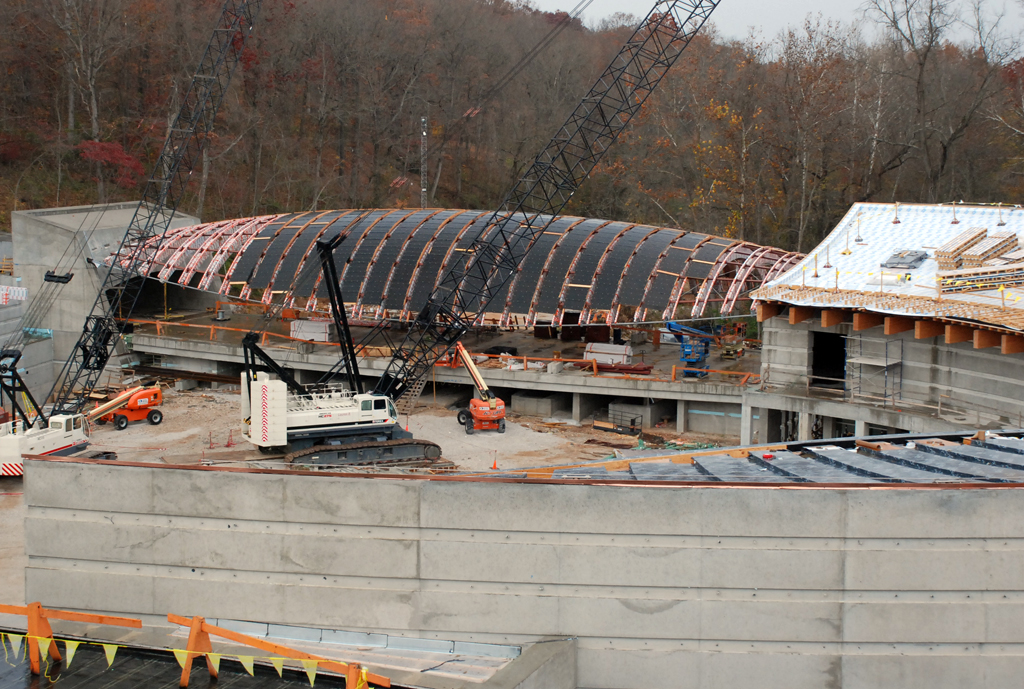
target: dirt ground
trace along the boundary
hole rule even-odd
[[[487,471],[497,462],[498,469],[579,463],[603,459],[613,454],[616,448],[637,447],[638,439],[593,429],[589,424],[575,425],[568,419],[545,420],[508,413],[506,432],[480,431],[468,436],[455,419],[457,397],[437,397],[425,393],[414,414],[401,420],[416,437],[435,442],[442,447],[443,456],[464,471]],[[116,452],[122,461],[163,461],[176,464],[227,463],[264,460],[239,433],[239,393],[211,390],[165,391],[163,408],[164,420],[159,426],[153,426],[144,421],[132,423],[125,431],[118,431],[110,424],[92,427],[91,449]],[[696,434],[679,434],[666,429],[654,429],[642,437],[647,444],[655,446],[666,441],[732,443],[736,439]]]

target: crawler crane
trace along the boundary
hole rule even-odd
[[[334,250],[346,237],[344,230],[328,242],[316,243],[343,352],[337,365],[312,386],[300,385],[256,345],[256,336],[247,338],[242,410],[243,430],[251,442],[265,450],[289,451],[290,458],[309,457],[317,463],[386,461],[397,453],[440,452],[435,444],[414,441],[400,428],[392,400],[421,391],[417,386],[440,358],[450,352],[473,324],[481,322],[490,302],[513,279],[532,246],[570,200],[706,21],[720,0],[664,0],[657,2],[601,76],[494,213],[459,262],[441,278],[401,343],[390,343],[393,356],[372,392],[364,394],[336,274],[330,274]],[[389,335],[384,323],[369,334],[366,343]],[[343,371],[348,376],[347,390],[332,381]]]

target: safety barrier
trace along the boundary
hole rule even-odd
[[[53,633],[48,621],[50,619],[134,628],[142,628],[142,620],[112,616],[80,613],[76,612],[43,608],[40,602],[34,602],[24,606],[0,605],[0,613],[27,616],[27,633],[24,637],[27,643],[30,665],[32,674],[40,675],[41,655],[49,654],[54,661],[60,661],[62,657],[54,640]],[[65,646],[70,661],[76,646]],[[107,649],[108,661],[112,661],[112,653]],[[100,644],[106,647],[110,644]]]
[[[752,381],[756,385],[760,380],[760,374],[751,372],[732,371],[708,369],[694,368],[683,366],[673,365],[671,379],[672,382],[678,382],[677,377],[678,372],[683,372],[683,377],[688,372],[711,374],[717,374],[729,377],[739,377],[738,386],[745,386]]]
[[[219,654],[212,653],[211,634],[239,644],[253,647],[280,656],[270,659],[283,662],[284,658],[299,660],[306,671],[312,686],[317,667],[321,666],[325,669],[343,675],[346,679],[346,688],[363,689],[371,684],[382,687],[391,687],[390,678],[368,672],[358,663],[348,663],[329,660],[323,657],[310,654],[275,643],[212,625],[199,616],[189,618],[168,614],[167,618],[170,623],[191,628],[186,648],[183,652],[174,651],[182,668],[180,687],[187,687],[193,660],[199,656],[205,656],[208,670],[212,678],[217,679],[219,672]],[[248,658],[246,669],[250,671],[252,658]],[[280,674],[282,667],[274,663]]]
[[[265,658],[281,675],[285,659],[300,661],[312,687],[318,667],[346,677],[346,686],[358,689],[367,689],[371,686],[391,687],[390,678],[368,672],[361,664],[341,662],[310,654],[276,643],[242,634],[207,623],[203,617],[186,618],[168,613],[167,619],[170,623],[191,628],[185,649],[170,649],[182,669],[180,687],[188,687],[193,660],[204,655],[211,677],[216,679],[219,673],[220,660],[225,654],[213,652],[210,634],[235,643],[259,649],[274,655]],[[42,658],[48,655],[55,663],[63,660],[48,620],[58,620],[141,629],[143,624],[139,619],[44,608],[38,601],[24,606],[0,605],[0,613],[25,616],[27,620],[25,635],[8,632],[0,634],[0,646],[7,650],[2,637],[7,636],[15,661],[19,658],[23,641],[26,647],[32,675],[42,674]],[[117,650],[122,644],[64,639],[66,663],[69,667],[77,650],[83,644],[99,645],[104,649],[108,666],[113,664]],[[256,656],[236,656],[248,673],[252,675]]]

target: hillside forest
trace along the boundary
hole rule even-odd
[[[807,251],[858,201],[1018,203],[1024,186],[1024,68],[1017,39],[982,0],[970,5],[944,0],[868,0],[860,29],[812,17],[780,34],[725,41],[709,23],[566,210],[571,214],[671,226]],[[519,0],[267,0],[218,119],[218,125],[180,209],[206,220],[326,208],[408,207],[420,205],[421,117],[427,117],[426,177],[429,207],[494,208],[606,66],[641,18],[618,14],[588,27],[562,13],[544,13]],[[0,9],[0,229],[9,227],[11,210],[136,199],[221,10],[221,0],[2,0]],[[560,25],[547,48],[509,79],[509,70]],[[731,11],[726,0],[715,12]]]

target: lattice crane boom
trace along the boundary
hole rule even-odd
[[[472,243],[465,259],[448,271],[416,318],[374,390],[397,399],[411,384],[428,373],[432,366],[452,348],[512,277],[538,238],[569,201],[710,16],[720,0],[661,0],[656,4],[572,114],[518,182]]]
[[[141,269],[150,263],[160,248],[160,243],[146,240],[161,236],[169,227],[199,157],[213,127],[216,115],[262,4],[262,0],[226,0],[220,18],[167,137],[138,207],[114,258],[93,307],[84,324],[82,333],[54,385],[55,401],[51,413],[78,412],[84,404],[87,394],[94,388],[124,329],[124,319],[132,313],[142,288]]]

